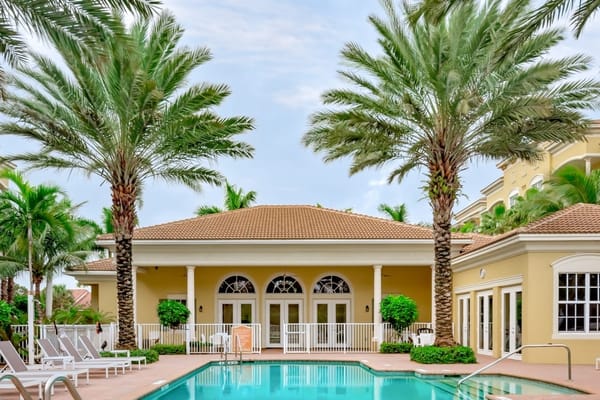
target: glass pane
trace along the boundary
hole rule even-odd
[[[280,304],[269,304],[269,319],[270,323],[269,328],[269,339],[270,343],[275,344],[281,344],[281,325]]]
[[[232,324],[233,322],[233,304],[229,303],[225,303],[227,304],[222,304],[222,323],[228,324]]]
[[[517,292],[516,295],[516,348],[522,347],[522,292]]]
[[[488,313],[487,317],[489,322],[488,325],[488,350],[492,350],[493,348],[493,298],[490,294],[490,296],[488,296]]]
[[[322,303],[317,305],[317,324],[324,324],[328,322],[328,305]],[[318,325],[318,331],[317,333],[318,337],[317,339],[319,344],[324,344],[328,343],[328,330],[326,325]]]
[[[288,323],[299,323],[300,321],[299,308],[299,304],[288,304]]]
[[[247,324],[252,323],[252,304],[250,303],[243,303],[239,306],[241,306],[241,315],[240,322],[243,324]]]
[[[328,305],[326,304],[317,304],[317,323],[327,323],[328,321]]]
[[[336,304],[336,323],[346,323],[346,304]]]
[[[503,348],[505,352],[510,352],[510,330],[511,326],[510,299],[510,293],[504,293],[503,298],[503,303],[504,307],[503,312],[504,332],[503,333],[504,339]]]

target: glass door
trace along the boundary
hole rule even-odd
[[[521,285],[516,287],[506,288],[502,290],[502,332],[503,336],[502,340],[503,346],[502,350],[504,354],[514,351],[522,346],[522,290]],[[512,356],[512,358],[520,359],[521,355],[520,352]]]
[[[254,322],[255,318],[254,313],[255,305],[255,300],[221,300],[218,302],[219,310],[219,321],[226,326],[226,329],[230,329],[231,325],[250,324]]]
[[[317,324],[316,339],[316,346],[321,347],[335,347],[346,346],[349,339],[347,333],[347,326],[350,304],[350,300],[316,300],[314,312]]]
[[[457,335],[459,343],[464,346],[469,346],[470,342],[470,295],[462,295],[458,297],[458,335]]]
[[[493,298],[492,291],[486,291],[477,293],[478,305],[478,334],[478,352],[482,354],[492,354],[493,346]]]
[[[283,324],[296,324],[300,323],[302,319],[301,317],[302,309],[300,300],[271,300],[267,302],[267,322],[268,326],[267,339],[267,347],[283,347]]]

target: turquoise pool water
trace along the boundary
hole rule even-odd
[[[552,394],[579,393],[574,390],[541,382],[498,376],[481,376],[462,384],[460,393],[456,391],[456,383],[459,377],[421,378],[412,373],[377,373],[366,368],[357,363],[289,362],[252,362],[239,365],[226,365],[210,364],[142,398],[144,400],[211,400],[216,399],[253,400],[309,400],[380,400],[395,399],[428,400],[485,399],[486,394]]]

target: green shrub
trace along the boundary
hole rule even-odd
[[[413,361],[425,364],[432,364],[477,363],[473,350],[469,347],[461,346],[445,347],[429,346],[425,346],[421,347],[413,347],[410,353],[410,359]]]
[[[390,322],[399,335],[404,329],[408,327],[417,320],[418,316],[417,306],[414,300],[404,295],[387,295],[381,302],[380,306],[382,319],[386,322]]]
[[[173,329],[178,328],[182,324],[186,323],[189,317],[190,313],[189,309],[183,304],[180,302],[172,300],[164,300],[159,303],[157,308],[157,312],[160,323],[164,326],[169,327]]]
[[[185,345],[177,345],[161,344],[157,344],[153,346],[152,345],[151,349],[156,351],[159,355],[174,354],[184,354],[186,353],[186,349]]]
[[[153,363],[159,360],[159,354],[156,350],[150,349],[135,349],[130,352],[130,356],[134,357],[141,356],[145,356],[147,364]],[[119,354],[115,355],[114,353],[104,351],[100,353],[102,357],[113,357],[126,356]]]
[[[411,343],[400,343],[382,342],[380,348],[380,352],[383,353],[410,353],[413,346],[413,344]]]

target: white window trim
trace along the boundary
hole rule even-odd
[[[552,338],[555,339],[596,339],[600,338],[600,332],[588,333],[590,332],[559,332],[558,327],[558,275],[561,273],[600,273],[600,254],[581,254],[564,257],[552,263],[551,266],[553,269],[553,301],[552,324],[553,329]]]
[[[518,198],[519,194],[519,190],[517,189],[513,189],[509,194],[507,204],[509,209],[513,207],[514,205],[511,200],[514,198],[516,202],[516,198]]]

